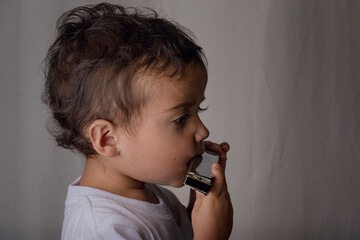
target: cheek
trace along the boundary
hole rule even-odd
[[[189,148],[191,145],[191,139],[186,135],[185,134],[174,131],[173,130],[174,133],[164,136],[164,141],[162,142],[164,150],[166,149],[169,152],[176,153],[176,156],[182,153],[182,154],[187,152],[188,150],[189,152]]]
[[[192,140],[189,133],[187,131],[177,130],[174,126],[170,126],[165,124],[151,124],[153,125],[142,129],[143,130],[141,135],[138,139],[141,143],[142,151],[148,154],[153,158],[163,159],[164,158],[171,161],[179,160],[183,157],[180,157],[186,155],[192,150],[191,146]]]

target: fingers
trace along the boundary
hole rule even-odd
[[[226,153],[230,150],[230,145],[226,142],[220,143],[222,144],[217,144],[213,142],[209,141],[204,141],[204,145],[207,149],[211,149],[214,148],[216,150],[220,150]]]
[[[226,142],[221,143],[220,145],[212,142],[210,141],[204,141],[204,145],[206,149],[210,150],[219,154],[219,163],[221,167],[225,169],[226,165],[227,155],[226,155],[227,153],[230,149],[230,145]]]
[[[224,142],[220,144],[221,147],[224,152],[228,152],[230,149],[230,145],[226,142]]]
[[[230,149],[230,145],[226,142],[220,143],[222,144],[217,144],[209,141],[205,141],[204,144],[205,148],[214,152],[217,152],[219,155],[219,162],[212,165],[212,169],[211,170],[212,174],[214,177],[214,182],[210,191],[217,195],[221,195],[223,193],[227,193],[227,186],[225,176],[225,172],[227,156],[227,153]]]
[[[221,148],[224,152],[228,152],[230,149],[230,145],[226,142],[224,142],[220,144],[219,145],[210,141],[204,141],[205,148],[206,147],[210,147],[214,145],[217,145],[221,147]]]

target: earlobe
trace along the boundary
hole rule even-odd
[[[93,122],[90,126],[88,131],[90,140],[91,140],[94,150],[100,155],[107,157],[114,157],[119,154],[118,144],[118,137],[116,134],[116,126],[112,123],[106,120],[100,119],[98,119]]]

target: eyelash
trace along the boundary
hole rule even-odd
[[[187,118],[191,116],[190,114],[185,114],[180,117],[174,120],[175,125],[179,127],[181,127],[185,122]],[[204,108],[198,107],[198,108],[197,112],[199,113],[207,110],[208,108],[209,107]]]
[[[208,107],[204,108],[198,107],[198,113],[205,111],[209,108]]]

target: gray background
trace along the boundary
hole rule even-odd
[[[129,6],[145,6],[160,10],[162,14],[174,19],[193,31],[204,48],[209,61],[209,81],[206,93],[209,110],[201,116],[211,133],[210,139],[219,142],[225,140],[231,144],[227,172],[228,182],[235,211],[234,227],[231,239],[360,239],[360,115],[359,111],[360,97],[360,0],[223,0],[157,0],[151,1],[113,1]],[[80,156],[57,147],[45,128],[48,110],[40,101],[43,79],[41,63],[51,42],[54,38],[56,20],[63,11],[85,3],[95,3],[100,1],[46,0],[0,0],[0,48],[1,84],[0,95],[1,113],[0,144],[1,150],[0,173],[0,239],[60,239],[63,207],[68,184],[81,174],[84,163]],[[183,203],[187,200],[188,188],[174,190]]]

